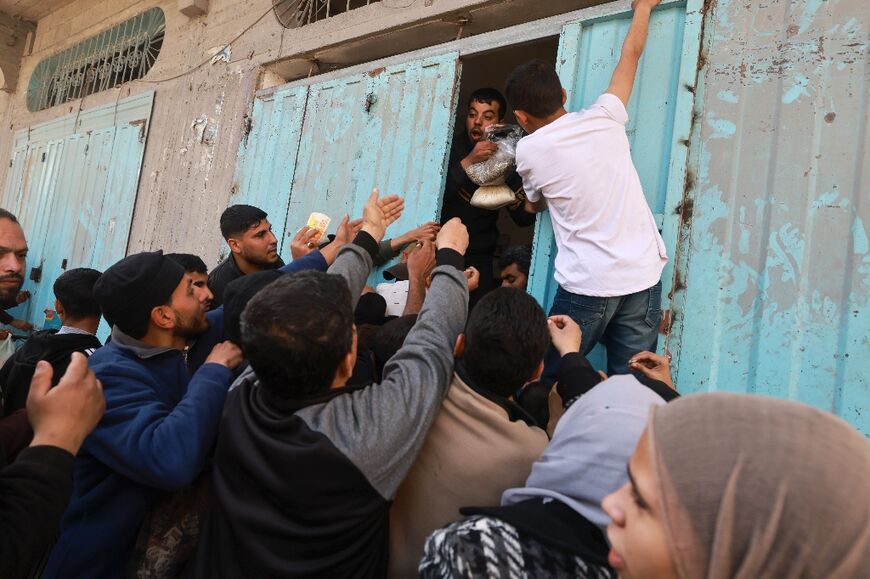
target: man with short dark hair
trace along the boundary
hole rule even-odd
[[[349,234],[340,237],[342,228],[347,228],[347,218],[341,224],[335,241],[318,250],[313,251],[296,259],[286,266],[278,254],[278,241],[264,211],[249,205],[234,205],[227,208],[220,217],[221,232],[230,250],[230,255],[211,271],[208,277],[208,286],[213,295],[211,306],[216,308],[223,304],[223,292],[230,281],[254,272],[276,269],[280,269],[286,273],[310,269],[325,271],[335,258],[341,246],[349,240]]]
[[[498,263],[499,271],[499,277],[501,281],[501,287],[510,287],[526,291],[528,282],[528,277],[531,265],[531,261],[532,253],[531,246],[525,245],[520,246],[514,246],[507,249],[500,258]]]
[[[170,253],[165,256],[175,261],[181,265],[184,269],[186,274],[189,274],[193,280],[193,286],[206,295],[206,303],[207,309],[211,309],[214,296],[208,285],[208,270],[206,265],[202,259],[197,255],[184,253]]]
[[[467,233],[458,218],[445,224],[437,236],[438,256],[426,302],[402,349],[388,362],[381,383],[359,388],[346,386],[356,360],[356,335],[352,316],[387,225],[392,220],[374,194],[366,204],[361,232],[344,248],[329,273],[305,272],[273,281],[249,302],[242,317],[242,341],[252,368],[237,380],[227,401],[214,460],[212,504],[193,565],[196,577],[384,577],[388,556],[388,510],[396,489],[409,469],[446,390],[452,366],[452,345],[465,323],[468,296],[461,257],[468,243]]]
[[[123,577],[125,573],[138,530],[149,510],[166,491],[174,492],[190,484],[200,472],[215,439],[226,392],[242,359],[240,349],[230,342],[218,343],[223,333],[222,312],[205,312],[206,295],[193,287],[193,278],[177,263],[157,251],[130,255],[107,269],[95,286],[94,295],[107,321],[113,326],[111,341],[92,355],[88,363],[104,386],[106,409],[103,419],[84,443],[74,469],[75,490],[61,527],[61,534],[50,556],[43,577]]]
[[[26,270],[26,259],[28,248],[24,233],[15,215],[4,209],[0,208],[0,323],[6,324],[23,331],[30,331],[34,327],[28,321],[16,319],[4,310],[14,307],[26,300],[29,294],[20,291],[23,284]]]
[[[390,577],[400,578],[414,575],[422,555],[425,538],[433,531],[459,518],[461,506],[498,504],[503,490],[524,484],[533,464],[547,445],[546,425],[539,425],[512,398],[528,382],[537,379],[543,368],[543,357],[551,342],[547,319],[542,309],[531,296],[516,288],[499,288],[482,298],[471,312],[464,334],[457,343],[455,371],[446,397],[412,469],[398,491],[390,514]]]
[[[529,135],[520,140],[516,148],[517,171],[522,177],[529,211],[542,211],[548,208],[558,251],[555,260],[555,280],[559,285],[550,314],[571,314],[582,328],[584,356],[600,341],[606,346],[609,375],[629,373],[629,359],[640,351],[655,351],[661,317],[661,274],[667,260],[665,247],[634,166],[625,127],[628,120],[627,107],[646,38],[651,12],[660,0],[633,0],[634,15],[608,89],[588,108],[572,114],[565,111],[566,94],[551,63],[536,60],[518,67],[507,80],[506,93],[517,118]],[[559,356],[551,349],[544,377],[547,382],[554,380]]]
[[[93,295],[93,289],[100,276],[100,272],[89,268],[75,268],[67,271],[57,278],[53,286],[55,297],[54,307],[62,323],[60,330],[46,330],[38,332],[29,338],[22,347],[9,358],[0,370],[0,384],[3,396],[3,417],[25,407],[31,380],[38,362],[43,359],[52,365],[55,385],[64,374],[73,352],[80,352],[89,357],[102,344],[96,336],[101,316],[100,308]]]
[[[487,293],[496,287],[493,269],[493,258],[499,237],[498,222],[499,211],[479,208],[470,205],[470,200],[479,186],[466,173],[470,166],[488,160],[497,150],[497,145],[485,139],[485,131],[488,127],[503,122],[507,109],[507,104],[499,91],[485,87],[474,92],[469,99],[464,132],[455,136],[451,150],[447,180],[444,194],[441,218],[442,223],[458,216],[468,228],[470,239],[466,260],[467,266],[476,268],[480,274],[479,288],[470,296],[472,306]],[[507,211],[517,226],[525,227],[534,224],[535,216],[525,212],[519,203]],[[506,183],[513,191],[522,191],[522,181],[512,169],[506,176]]]

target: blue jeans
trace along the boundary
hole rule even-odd
[[[628,360],[637,353],[646,350],[656,352],[658,332],[662,317],[661,302],[661,282],[650,288],[627,296],[602,298],[573,294],[559,287],[555,296],[549,315],[568,315],[579,324],[582,330],[581,353],[585,356],[599,343],[606,347],[608,375],[629,374]],[[546,359],[542,381],[549,383],[555,382],[559,359],[558,352],[551,346]]]

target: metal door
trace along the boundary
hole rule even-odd
[[[824,2],[711,2],[705,16],[705,61],[697,103],[698,121],[692,136],[690,169],[697,176],[691,189],[692,215],[683,226],[675,307],[679,313],[671,336],[677,383],[686,391],[737,391],[799,400],[842,416],[866,436],[870,436],[870,178],[868,28],[870,17],[866,0],[831,0]]]
[[[24,287],[32,292],[31,299],[11,313],[40,326],[44,318],[43,309],[53,307],[54,299],[52,287],[55,279],[66,269],[77,267],[92,267],[102,270],[125,256],[154,93],[146,93],[119,102],[114,105],[94,109],[21,130],[16,134],[12,158],[3,196],[3,205],[18,216],[29,243],[28,272]]]
[[[700,39],[700,0],[689,1],[664,3],[653,12],[647,40],[628,107],[629,121],[626,127],[634,160],[645,194],[659,225],[669,253],[673,257],[679,223],[674,211],[683,196],[688,136],[691,122],[693,94]],[[562,82],[568,93],[567,110],[575,111],[589,105],[606,90],[620,55],[621,47],[630,23],[631,11],[611,16],[573,22],[565,26],[561,34],[557,67]],[[537,221],[529,291],[548,309],[558,288],[552,276],[556,249],[549,215],[542,212]],[[671,265],[663,272],[663,296],[670,290]]]
[[[311,211],[325,213],[333,219],[328,232],[333,233],[344,215],[361,216],[362,207],[373,187],[380,187],[382,194],[396,193],[405,197],[406,207],[402,219],[392,226],[387,236],[405,231],[439,216],[449,140],[453,129],[456,88],[459,78],[458,54],[454,52],[307,85],[293,85],[268,90],[256,96],[252,112],[252,129],[241,147],[236,182],[237,190],[230,203],[250,203],[268,212],[284,258],[290,260],[289,239],[305,224]]]
[[[309,214],[314,211],[326,213],[332,218],[332,232],[345,213],[358,217],[373,187],[379,187],[382,194],[397,194],[405,197],[405,210],[400,220],[392,225],[387,237],[408,230],[426,221],[437,220],[446,173],[447,149],[453,129],[455,104],[460,71],[458,54],[454,52],[379,69],[370,72],[312,86],[309,93],[297,170],[291,192],[286,230],[288,236],[304,225]],[[375,272],[372,282],[379,281]]]
[[[236,176],[235,191],[229,204],[249,204],[265,210],[277,236],[284,232],[290,188],[295,173],[308,91],[307,86],[278,89],[258,96],[254,100],[250,121],[250,131],[241,141]],[[221,251],[226,254],[225,246]]]

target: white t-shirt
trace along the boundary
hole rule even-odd
[[[625,126],[628,116],[622,100],[606,92],[589,108],[576,113],[569,113],[520,140],[516,152],[517,170],[523,179],[525,194],[530,201],[538,201],[543,196],[547,201],[558,250],[555,262],[555,280],[568,292],[587,296],[612,297],[627,295],[650,288],[658,282],[668,257],[653,215],[644,196],[638,175],[632,161]]]

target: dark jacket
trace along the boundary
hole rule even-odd
[[[208,363],[200,367],[190,361],[190,353],[170,348],[155,348],[127,336],[115,327],[110,342],[92,355],[88,363],[102,383],[106,402],[105,416],[84,443],[75,464],[75,491],[62,523],[60,539],[52,551],[43,577],[122,577],[141,522],[163,491],[175,491],[189,484],[201,470],[216,437],[219,419],[228,387],[234,374],[224,366]],[[195,350],[209,351],[220,338],[218,328],[197,339]],[[221,317],[221,312],[210,312],[210,319]]]
[[[74,458],[69,452],[53,446],[35,446],[23,450],[16,461],[0,472],[0,577],[7,579],[16,579],[29,576],[29,572],[45,553],[58,529],[64,510],[67,505],[73,486],[72,474]]]
[[[388,510],[397,488],[409,470],[444,397],[452,371],[452,345],[462,329],[467,313],[468,294],[462,272],[462,259],[455,251],[439,251],[432,284],[419,318],[400,351],[388,362],[381,384],[332,391],[317,399],[291,400],[276,397],[260,384],[252,370],[242,374],[228,397],[214,460],[212,505],[203,530],[193,568],[195,577],[384,577],[388,552]],[[362,290],[377,248],[372,238],[361,232],[355,244],[344,248],[329,272],[345,276],[355,302]]]
[[[451,152],[448,174],[444,194],[441,218],[442,224],[454,217],[459,217],[467,227],[469,235],[469,246],[466,254],[471,262],[477,257],[493,257],[499,237],[498,222],[499,211],[478,208],[470,205],[470,199],[479,186],[470,179],[461,165],[461,161],[472,151],[473,145],[465,134],[455,136]],[[514,209],[508,209],[509,215],[518,226],[525,227],[535,224],[536,215],[527,213],[521,205]],[[522,191],[522,180],[513,168],[506,177],[506,184],[514,191]]]
[[[233,254],[230,255],[210,272],[208,278],[208,285],[214,296],[211,307],[216,308],[223,304],[223,294],[227,284],[245,275],[239,268],[235,261]],[[277,269],[285,273],[293,273],[297,271],[312,269],[319,271],[326,271],[328,266],[320,251],[316,250],[285,265],[280,258],[267,269]]]
[[[53,368],[52,383],[56,385],[67,369],[72,353],[81,352],[88,356],[102,345],[95,335],[73,333],[57,334],[56,330],[39,331],[28,339],[22,347],[9,358],[0,370],[0,388],[2,388],[4,417],[24,407],[37,362],[44,360],[49,362]]]

